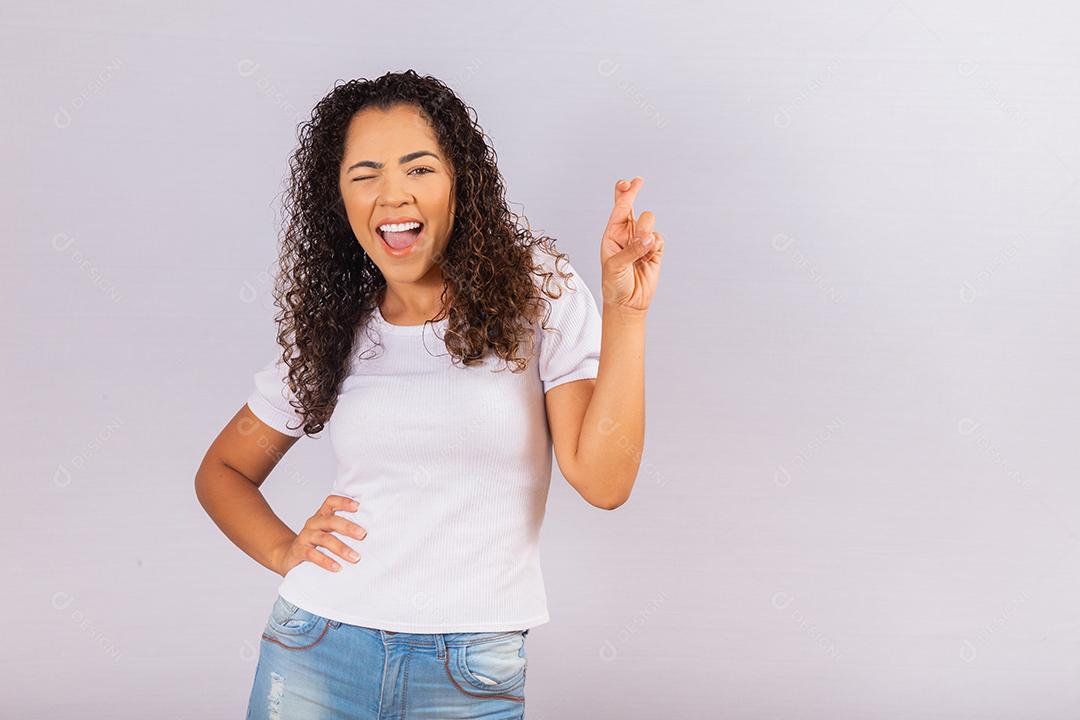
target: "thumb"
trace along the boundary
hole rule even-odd
[[[651,232],[642,237],[635,237],[634,240],[623,249],[614,255],[611,260],[615,268],[619,269],[632,264],[645,255],[651,250],[655,241],[655,235]]]

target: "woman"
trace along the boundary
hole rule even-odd
[[[265,627],[248,710],[248,718],[518,718],[524,715],[525,636],[549,618],[537,546],[550,480],[552,447],[563,475],[587,502],[611,510],[626,501],[638,470],[644,431],[644,346],[646,314],[657,284],[664,244],[649,212],[634,218],[631,204],[643,179],[616,183],[614,206],[601,240],[603,316],[591,293],[550,238],[534,238],[508,209],[494,154],[463,102],[438,80],[410,71],[336,86],[303,125],[292,165],[280,274],[275,289],[282,354],[256,373],[252,395],[209,449],[195,481],[199,500],[223,532],[249,556],[284,577]],[[331,493],[297,534],[278,520],[259,491],[260,484],[297,439],[328,426],[339,470]]]

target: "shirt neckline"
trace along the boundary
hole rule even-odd
[[[445,327],[448,323],[448,317],[438,321],[429,321],[426,323],[418,325],[399,325],[390,323],[384,318],[378,305],[376,303],[372,316],[376,323],[386,331],[393,334],[402,335],[413,335],[418,336],[423,334],[428,325],[431,325],[433,329]]]

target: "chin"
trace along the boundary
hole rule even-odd
[[[380,266],[380,269],[388,280],[392,280],[400,282],[414,282],[420,280],[429,274],[434,265],[431,261],[425,258],[424,260],[416,259],[412,262],[405,264],[389,264],[386,267]]]

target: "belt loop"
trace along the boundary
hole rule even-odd
[[[434,635],[437,652],[436,655],[437,659],[441,660],[445,658],[447,654],[444,635],[440,633],[435,633]]]

